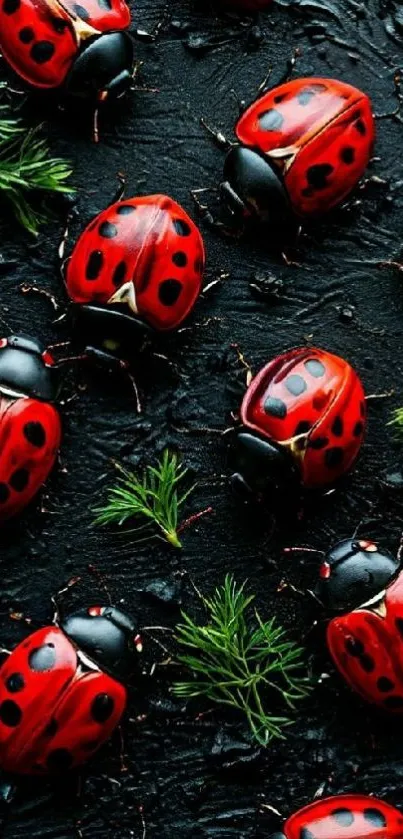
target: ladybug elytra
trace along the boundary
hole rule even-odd
[[[73,305],[74,316],[87,343],[99,344],[103,353],[124,344],[133,351],[133,339],[141,332],[167,332],[178,327],[191,311],[201,290],[205,258],[203,241],[197,227],[180,205],[167,196],[156,195],[123,200],[113,204],[92,220],[75,245],[66,269],[66,288]]]
[[[232,479],[235,488],[243,493],[264,494],[274,489],[296,483],[306,489],[316,489],[331,485],[350,468],[360,449],[365,425],[366,409],[363,387],[355,371],[345,360],[322,349],[304,347],[288,351],[274,359],[255,376],[245,394],[241,408],[242,429],[237,435],[237,469]]]
[[[124,0],[110,0],[106,3],[99,3],[94,0],[81,0],[80,4],[67,0],[60,3],[56,0],[4,0],[0,5],[0,49],[4,57],[15,71],[28,83],[37,88],[57,88],[63,86],[67,93],[96,99],[101,102],[110,97],[119,97],[128,87],[132,79],[133,55],[133,43],[125,31],[130,23],[130,11]]]
[[[50,353],[43,349],[36,339],[23,335],[15,335],[0,340],[0,523],[5,521],[23,510],[33,498],[47,478],[53,466],[59,449],[61,434],[61,426],[59,414],[53,404],[57,389],[56,373]]]
[[[348,539],[337,544],[325,557],[320,569],[320,578],[316,588],[318,597],[330,611],[344,613],[332,618],[327,629],[327,644],[334,663],[348,684],[366,700],[388,711],[403,712],[403,680],[400,663],[403,649],[403,575],[400,571],[400,551],[396,558],[369,540],[359,539]]]
[[[269,839],[318,839],[382,839],[399,839],[403,834],[403,816],[395,807],[379,799],[366,795],[349,793],[332,796],[314,801],[299,810],[286,820],[282,831],[272,835]]]
[[[141,641],[130,618],[113,606],[95,606],[67,617],[60,625],[48,626],[33,633],[16,647],[0,668],[0,768],[11,775],[41,775],[64,771],[79,766],[89,759],[110,736],[118,724],[125,709],[127,695],[124,681],[132,670],[135,650],[141,651]]]
[[[353,86],[337,80],[311,77],[286,82],[261,96],[247,109],[236,124],[235,131],[239,143],[230,149],[224,165],[224,181],[221,185],[222,194],[232,213],[240,220],[259,219],[276,229],[288,228],[297,219],[320,215],[341,203],[361,178],[370,159],[374,140],[374,120],[368,96]]]

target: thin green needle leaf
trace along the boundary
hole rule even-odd
[[[119,464],[114,464],[119,474],[116,485],[108,488],[106,501],[104,505],[95,509],[96,516],[95,523],[101,525],[116,524],[120,526],[127,521],[148,519],[148,525],[155,527],[150,531],[150,538],[162,537],[175,547],[180,548],[181,544],[178,534],[178,518],[180,509],[195,487],[195,484],[180,496],[178,494],[178,483],[186,477],[188,471],[179,461],[177,455],[165,450],[157,466],[148,465],[141,474],[128,471]]]
[[[193,674],[192,680],[175,683],[172,690],[180,698],[206,697],[211,701],[236,708],[245,715],[254,738],[263,746],[267,746],[273,738],[284,738],[283,730],[294,722],[287,716],[279,716],[270,709],[269,701],[274,699],[276,708],[294,711],[294,703],[307,695],[311,688],[311,684],[303,669],[303,650],[288,638],[284,629],[277,625],[273,617],[265,623],[256,611],[249,609],[255,596],[245,594],[245,583],[239,586],[231,575],[227,575],[223,585],[217,589],[212,597],[200,596],[208,615],[208,624],[199,626],[187,613],[182,613],[182,623],[176,627],[176,638],[182,648],[177,660]],[[249,621],[248,609],[252,614]]]

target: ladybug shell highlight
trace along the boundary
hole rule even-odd
[[[403,676],[401,666],[403,654],[403,573],[387,587],[383,599],[381,591],[377,602],[357,609],[339,617],[333,618],[328,625],[327,640],[329,650],[336,666],[349,685],[364,699],[388,711],[401,713],[403,709]]]
[[[315,488],[331,484],[350,468],[360,449],[364,429],[366,412],[365,399],[362,385],[355,371],[345,360],[326,351],[315,348],[297,348],[280,355],[263,368],[250,384],[241,406],[241,418],[244,426],[262,438],[268,440],[289,453],[298,469],[302,485],[306,488]]]
[[[199,230],[184,210],[170,198],[161,194],[147,197],[134,198],[113,204],[94,219],[79,238],[67,267],[66,282],[68,294],[73,302],[81,304],[107,304],[145,322],[158,331],[175,329],[191,311],[200,292],[204,267],[204,246]]]
[[[375,597],[380,595],[399,571],[400,563],[398,558],[383,550],[379,550],[377,545],[370,540],[352,538],[344,540],[335,545],[326,555],[320,567],[318,583],[316,587],[316,594],[321,602],[329,609],[333,611],[343,611],[357,607]]]
[[[116,664],[120,675],[123,661],[130,660],[133,666],[133,654],[139,646],[139,636],[134,636],[134,626],[128,617],[113,607],[101,607],[97,606],[68,617],[61,628],[52,625],[36,631],[17,646],[0,669],[0,768],[15,774],[34,775],[65,771],[86,762],[110,736],[120,720],[126,705],[126,689],[112,671],[105,668]]]
[[[301,809],[287,820],[283,828],[285,839],[397,839],[403,835],[403,816],[396,808],[381,800],[366,795],[354,794],[337,795],[313,802]]]
[[[99,3],[95,0],[81,0],[80,5],[71,0],[64,0],[63,5],[56,0],[2,0],[0,7],[0,48],[4,57],[15,71],[28,83],[38,88],[56,88],[63,84],[76,64],[81,64],[85,54],[85,64],[91,63],[81,81],[104,92],[120,84],[128,85],[130,81],[130,72],[133,61],[133,47],[128,35],[120,31],[126,29],[130,22],[130,11],[124,0],[110,0],[106,3]],[[94,72],[98,79],[95,83]]]
[[[13,336],[0,340],[0,522],[4,522],[24,509],[34,497],[47,478],[53,466],[59,449],[61,436],[61,424],[58,411],[50,401],[55,395],[54,369],[52,370],[53,359],[35,340],[26,336]]]
[[[322,214],[343,201],[362,176],[371,156],[375,130],[370,100],[367,95],[354,87],[341,81],[314,77],[294,80],[281,85],[263,95],[248,108],[236,125],[235,132],[242,146],[253,150],[257,165],[259,156],[274,170],[284,187],[294,211],[300,217]],[[235,185],[243,151],[235,147],[226,159],[234,161],[233,165],[226,164]],[[247,172],[239,174],[239,183],[235,188],[247,205],[253,206],[254,195],[247,196],[248,180]],[[259,209],[262,213],[265,209],[258,200]],[[246,164],[250,172],[253,161]]]

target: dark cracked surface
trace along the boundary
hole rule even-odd
[[[401,402],[403,308],[400,273],[377,263],[400,257],[402,221],[402,123],[379,121],[376,154],[370,173],[382,180],[359,194],[361,205],[338,213],[303,242],[297,255],[301,268],[287,267],[265,250],[264,241],[227,242],[202,226],[208,253],[207,283],[222,274],[224,278],[198,305],[189,330],[171,341],[169,352],[180,372],[137,361],[145,411],[137,418],[128,386],[83,368],[65,379],[63,412],[64,436],[60,466],[48,484],[41,514],[37,504],[19,523],[2,533],[0,626],[2,644],[9,647],[52,616],[50,596],[72,577],[82,578],[65,598],[65,608],[101,601],[105,584],[116,601],[138,616],[139,625],[172,625],[177,617],[176,607],[140,593],[161,579],[171,584],[184,575],[181,598],[189,611],[197,608],[187,572],[199,587],[210,591],[230,571],[256,591],[263,614],[274,614],[305,639],[313,673],[328,675],[302,707],[287,740],[262,753],[248,744],[243,723],[219,713],[195,719],[204,706],[187,709],[168,695],[168,680],[176,672],[162,668],[132,697],[125,725],[124,756],[120,760],[118,735],[84,772],[79,796],[73,779],[53,787],[28,783],[13,806],[4,835],[8,839],[24,837],[55,839],[136,839],[143,834],[138,807],[143,807],[148,839],[262,839],[279,826],[265,803],[287,814],[312,798],[319,788],[329,793],[351,790],[373,793],[403,807],[400,721],[389,721],[351,695],[331,667],[324,650],[322,629],[309,631],[316,614],[313,600],[279,584],[284,580],[301,590],[314,584],[318,560],[313,555],[283,555],[283,546],[298,543],[323,548],[350,534],[361,520],[369,520],[361,531],[395,552],[400,534],[402,506],[398,488],[386,489],[380,481],[382,471],[399,469],[400,451],[386,425],[392,408]],[[403,57],[403,14],[399,3],[351,0],[280,2],[257,20],[214,17],[209,3],[171,2],[172,23],[154,45],[136,47],[145,85],[159,92],[136,92],[122,103],[120,121],[101,119],[102,144],[94,148],[83,127],[45,101],[31,100],[33,113],[48,121],[53,148],[74,161],[80,216],[71,231],[74,237],[93,214],[110,202],[118,170],[127,173],[127,194],[167,192],[193,214],[190,188],[218,184],[224,158],[199,126],[200,115],[230,133],[236,113],[234,91],[248,101],[271,64],[273,83],[277,82],[294,47],[302,49],[297,74],[337,76],[370,92],[377,113],[395,109],[393,77]],[[231,345],[237,342],[255,371],[275,353],[307,340],[347,357],[360,371],[368,394],[396,390],[392,398],[370,402],[368,433],[359,463],[344,490],[315,505],[301,524],[273,532],[272,523],[237,507],[225,482],[227,438],[219,436],[238,407],[246,376]],[[161,543],[137,546],[91,526],[92,510],[112,472],[111,457],[132,465],[152,459],[166,444],[178,448],[201,482],[187,510],[191,513],[211,505],[214,512],[184,534],[184,551],[179,555]],[[0,253],[1,313],[11,330],[34,332],[50,343],[68,338],[68,327],[52,325],[54,315],[46,299],[20,295],[19,284],[30,281],[63,297],[55,260],[60,227],[51,223],[34,246],[4,223]],[[163,0],[138,0],[134,25],[151,29],[163,16]],[[146,634],[145,671],[165,654]],[[21,612],[32,623],[9,619]],[[257,292],[256,275],[267,278]]]

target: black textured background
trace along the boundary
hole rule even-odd
[[[296,256],[302,267],[287,267],[258,241],[226,242],[202,226],[207,248],[207,283],[222,275],[222,282],[198,302],[189,330],[172,339],[169,353],[179,372],[138,359],[138,377],[145,406],[137,418],[128,384],[81,367],[64,380],[62,463],[48,484],[41,513],[37,503],[22,520],[2,533],[0,611],[1,642],[8,647],[51,618],[50,596],[72,577],[82,578],[63,601],[66,608],[103,599],[106,585],[114,599],[138,616],[139,625],[173,625],[178,615],[176,603],[165,605],[141,592],[156,580],[181,581],[181,599],[189,611],[198,608],[189,578],[208,592],[230,571],[256,591],[262,614],[275,613],[305,640],[314,674],[329,674],[303,706],[287,741],[262,752],[249,744],[243,723],[216,712],[196,719],[201,708],[188,708],[169,697],[168,685],[176,670],[163,667],[132,697],[125,725],[123,757],[118,735],[83,773],[78,795],[75,781],[55,788],[29,784],[13,807],[5,838],[139,839],[143,832],[138,808],[143,806],[148,839],[237,839],[268,836],[276,821],[260,804],[270,804],[287,814],[310,799],[321,786],[327,793],[352,789],[377,794],[403,806],[400,721],[390,723],[352,696],[332,670],[324,652],[322,629],[310,631],[316,608],[311,598],[279,584],[284,580],[301,590],[313,584],[318,564],[314,555],[286,557],[283,546],[298,543],[325,548],[363,522],[361,531],[396,551],[401,527],[400,493],[386,490],[380,475],[399,463],[400,453],[386,425],[393,407],[401,401],[402,294],[400,273],[377,263],[400,256],[403,213],[401,193],[403,125],[396,120],[379,121],[376,154],[370,173],[384,180],[355,195],[360,204],[341,211],[302,240]],[[393,77],[403,57],[403,15],[400,3],[346,0],[279,2],[256,19],[216,15],[213,3],[172,0],[168,9],[172,20],[153,46],[137,45],[144,85],[158,92],[135,92],[123,102],[119,117],[101,118],[101,145],[91,145],[89,126],[78,112],[59,112],[51,100],[31,99],[26,116],[47,121],[52,148],[73,160],[80,215],[71,232],[74,238],[92,215],[111,202],[118,170],[127,174],[127,195],[167,192],[193,214],[190,188],[218,184],[224,158],[199,126],[200,115],[230,133],[237,114],[233,88],[241,99],[251,100],[261,79],[272,65],[272,82],[279,80],[295,46],[302,50],[295,74],[337,76],[370,92],[376,112],[395,109]],[[238,406],[246,378],[231,344],[237,343],[255,371],[277,352],[307,340],[347,357],[361,373],[368,394],[395,388],[395,396],[370,403],[368,434],[358,465],[346,487],[311,509],[302,524],[273,532],[272,522],[237,507],[225,482],[228,438],[220,436]],[[150,460],[167,445],[178,448],[200,482],[186,513],[213,506],[213,513],[185,532],[182,554],[161,543],[137,546],[110,532],[93,529],[91,512],[112,472],[111,457],[133,465]],[[61,225],[50,223],[34,245],[2,219],[0,252],[1,310],[5,331],[27,330],[52,343],[69,337],[68,326],[54,326],[54,313],[45,298],[21,295],[18,286],[32,281],[64,298],[55,256]],[[132,26],[152,29],[166,12],[163,0],[137,0]],[[165,656],[149,635],[171,646],[170,636],[157,631],[145,634],[144,671]],[[257,275],[266,279],[266,294],[253,290]],[[278,279],[275,297],[269,280]]]

